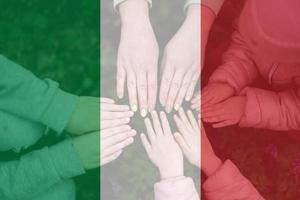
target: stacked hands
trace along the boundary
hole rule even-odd
[[[209,123],[213,123],[212,127],[217,128],[238,124],[241,120],[244,114],[245,107],[246,103],[246,96],[240,96],[236,95],[236,91],[233,87],[226,83],[220,82],[210,82],[207,86],[203,88],[202,92],[201,101],[201,113],[203,121]],[[200,111],[200,93],[193,99],[191,108]]]

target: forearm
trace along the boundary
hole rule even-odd
[[[72,152],[72,147],[70,141],[65,141],[52,147],[46,148],[32,152],[21,157],[20,160],[0,163],[0,199],[5,199],[9,200],[18,199],[30,199],[41,192],[45,191],[55,184],[59,183],[61,181],[84,173],[76,154]]]
[[[149,21],[149,5],[147,1],[145,0],[126,0],[126,1],[122,3],[118,6],[122,23],[122,26],[126,25],[130,25],[134,26],[135,25],[140,25],[136,23],[142,23],[145,21]]]
[[[216,16],[213,12],[212,10],[205,6],[201,5],[201,69],[203,68],[203,64],[205,56],[205,52],[208,39],[210,31],[211,28]]]

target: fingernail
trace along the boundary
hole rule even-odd
[[[123,94],[117,94],[118,98],[121,99],[123,98]]]
[[[129,115],[131,118],[134,114],[134,112],[132,111],[131,112],[130,110]]]
[[[177,112],[179,110],[180,106],[180,104],[175,104],[174,108]]]
[[[165,109],[167,113],[170,113],[172,110],[172,108],[170,107],[166,107]]]
[[[136,104],[132,104],[131,107],[132,111],[135,112],[138,110],[137,105]]]
[[[126,123],[130,122],[130,118],[126,118],[125,121]]]
[[[136,135],[136,131],[134,130],[132,130],[131,134],[132,132],[132,136],[135,136]]]
[[[192,97],[188,95],[188,96],[185,97],[186,102],[187,101],[190,101]]]
[[[141,111],[141,115],[142,117],[146,117],[147,113],[147,110],[143,108]]]

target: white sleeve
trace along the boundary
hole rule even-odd
[[[127,0],[113,0],[113,4],[115,11],[118,11],[117,6],[118,8],[118,5],[126,1]],[[150,9],[152,6],[152,0],[145,0],[149,3]]]
[[[187,177],[179,177],[179,178],[164,180],[155,184],[154,186],[155,200],[172,200],[176,199],[185,200],[199,200],[199,196],[195,187],[194,183],[192,179]]]
[[[190,5],[195,4],[200,4],[200,0],[186,0],[186,2],[184,6],[184,11],[186,11],[186,10]]]

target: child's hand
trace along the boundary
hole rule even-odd
[[[67,125],[66,130],[73,135],[79,135],[90,132],[98,131],[100,127],[100,106],[101,108],[101,129],[109,127],[120,126],[118,125],[126,124],[130,121],[130,117],[133,116],[133,111],[132,113],[127,105],[116,105],[112,99],[105,98],[101,98],[93,97],[80,97],[77,105],[72,115],[71,119]]]
[[[176,140],[180,146],[184,154],[190,163],[200,168],[200,133],[199,124],[191,111],[187,111],[188,118],[181,107],[179,110],[179,117],[176,115],[174,115],[174,119],[179,131],[182,134],[176,133],[174,135]]]
[[[190,101],[192,97],[198,80],[200,75],[200,28],[200,5],[189,5],[186,19],[178,31],[168,43],[164,51],[162,66],[163,71],[159,98],[161,103],[165,108],[168,113],[172,111],[172,109],[178,110],[182,103],[184,98],[188,101]]]
[[[136,135],[136,131],[131,129],[131,127],[127,125],[123,125],[118,127],[106,129],[101,131],[100,139],[101,143],[100,148],[101,146],[101,166],[106,164],[116,159],[120,156],[123,151],[123,148],[133,143],[134,141],[133,137]]]
[[[246,97],[244,96],[234,96],[236,97],[232,97],[221,103],[213,105],[208,107],[202,108],[202,117],[203,121],[210,123],[214,123],[213,126],[214,128],[218,128],[233,125],[239,123],[244,113],[246,101]]]
[[[153,126],[149,118],[145,119],[145,124],[147,129],[149,141],[145,135],[146,134],[141,134],[141,139],[144,147],[149,157],[154,164],[159,168],[161,179],[165,179],[178,177],[183,176],[183,156],[180,148],[174,139],[166,116],[164,112],[160,112],[161,123],[157,114],[154,110],[151,114],[153,121]]]
[[[117,93],[119,98],[123,98],[124,94],[125,80],[127,80],[127,87],[129,100],[131,108],[135,113],[140,107],[140,113],[144,118],[147,114],[148,110],[154,109],[156,103],[157,89],[157,72],[158,66],[159,48],[156,37],[149,19],[149,6],[146,1],[134,0],[126,1],[119,5],[119,9],[122,23],[120,44],[118,49],[117,70]]]
[[[202,94],[201,100],[202,108],[204,108],[221,102],[231,97],[235,94],[235,92],[234,88],[229,85],[228,84],[219,82],[220,83],[210,83],[203,89],[201,94]]]

